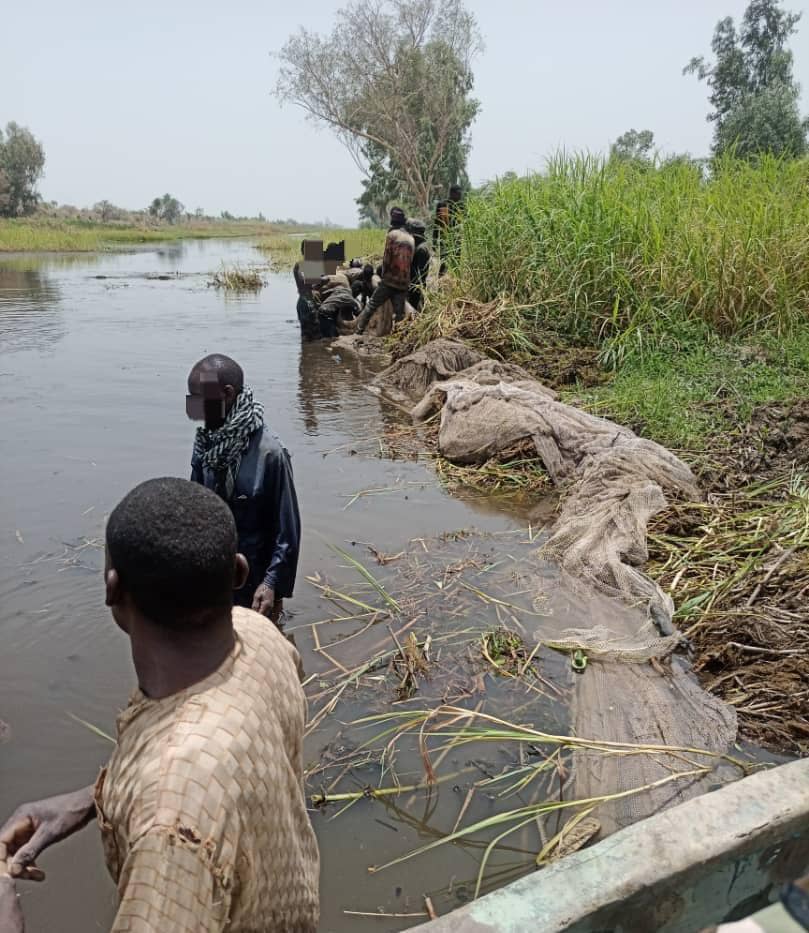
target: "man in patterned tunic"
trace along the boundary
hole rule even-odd
[[[134,488],[111,513],[107,526],[106,601],[117,624],[128,635],[139,686],[117,723],[119,742],[96,783],[76,792],[21,806],[0,830],[0,930],[17,933],[25,928],[14,888],[18,879],[43,880],[35,859],[45,849],[98,818],[109,872],[118,886],[120,902],[112,929],[116,933],[314,933],[318,920],[318,850],[307,812],[302,783],[302,748],[306,703],[297,675],[297,652],[278,630],[255,612],[232,605],[233,591],[243,585],[249,568],[238,552],[235,522],[225,502],[203,486],[179,479],[155,479]]]

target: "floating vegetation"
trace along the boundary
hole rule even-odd
[[[538,457],[521,457],[503,462],[496,460],[490,460],[481,465],[466,466],[455,464],[437,454],[435,461],[435,469],[440,480],[451,492],[462,492],[468,490],[483,495],[500,495],[519,494],[535,496],[549,495],[553,488],[547,473]]]
[[[503,628],[484,633],[481,639],[481,652],[485,660],[500,673],[512,676],[523,676],[539,648],[539,643],[531,652],[527,649],[521,635]]]
[[[312,803],[330,820],[339,819],[353,806],[383,808],[386,819],[416,831],[398,850],[368,848],[369,872],[379,872],[416,857],[426,859],[425,872],[438,871],[433,897],[446,898],[447,881],[429,854],[447,844],[457,846],[475,861],[474,877],[462,885],[472,897],[591,843],[608,823],[607,812],[618,801],[634,798],[640,803],[660,788],[671,788],[671,800],[708,776],[713,784],[743,776],[750,766],[746,761],[701,747],[607,740],[574,734],[569,704],[580,680],[594,675],[571,671],[571,650],[558,640],[559,618],[569,619],[571,605],[589,614],[580,603],[548,602],[554,572],[537,556],[537,539],[523,530],[486,535],[465,530],[430,539],[414,539],[405,550],[387,556],[363,542],[374,569],[343,547],[333,547],[349,577],[338,583],[318,575],[308,578],[330,609],[329,618],[295,627],[296,639],[310,632],[315,654],[322,662],[305,683],[310,713],[307,746],[311,756],[305,779]],[[589,768],[597,758],[650,759],[643,777],[590,796],[574,790],[578,756],[584,754]]]
[[[514,755],[515,764],[471,783],[470,792],[482,791],[497,800],[520,799],[530,789],[537,790],[531,803],[505,809],[490,816],[462,825],[463,811],[453,830],[426,844],[378,866],[368,866],[371,872],[381,871],[446,844],[484,835],[485,844],[475,884],[474,897],[480,894],[491,852],[515,831],[531,826],[536,836],[536,865],[542,865],[563,853],[585,845],[599,832],[600,826],[592,815],[601,804],[641,794],[667,784],[693,781],[712,773],[720,761],[732,766],[740,777],[751,767],[739,759],[694,748],[648,744],[607,742],[566,735],[550,734],[529,725],[508,721],[475,709],[447,706],[436,709],[393,712],[359,719],[351,725],[382,728],[365,744],[382,747],[380,766],[390,771],[398,744],[410,738],[416,739],[424,766],[424,780],[407,786],[398,783],[346,792],[328,792],[313,795],[312,804],[349,803],[364,799],[378,799],[432,789],[439,783],[458,778],[458,771],[440,775],[438,768],[450,752],[465,746],[490,743],[502,748],[510,745],[527,751],[529,757]],[[562,797],[571,755],[576,749],[613,757],[645,756],[672,761],[670,773],[658,780],[621,791],[580,800]],[[559,829],[550,837],[542,822],[551,816],[556,817],[565,814]],[[552,791],[555,780],[559,790]]]
[[[228,266],[223,263],[219,270],[215,273],[209,283],[213,287],[236,291],[257,291],[263,288],[266,284],[263,271],[255,267],[246,267],[239,264]]]

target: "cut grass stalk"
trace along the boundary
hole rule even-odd
[[[68,711],[67,714],[70,718],[84,727],[99,737],[113,744],[117,744],[117,740],[110,735],[93,724]]]
[[[643,786],[607,795],[578,800],[547,801],[491,816],[412,851],[378,866],[369,866],[368,871],[374,873],[387,869],[443,845],[463,839],[472,834],[517,821],[532,822],[538,815],[571,808],[593,808],[597,805],[622,799],[652,790],[678,780],[688,780],[704,776],[711,772],[709,767],[671,774]],[[482,872],[479,876],[479,882],[482,877]]]
[[[376,579],[364,565],[345,550],[336,544],[329,545],[332,550],[343,558],[370,584],[383,600],[395,613],[399,613],[401,609],[398,603]]]

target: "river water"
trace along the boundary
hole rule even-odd
[[[13,256],[0,257],[0,389],[4,415],[2,521],[0,528],[0,718],[10,725],[10,738],[0,746],[0,819],[19,803],[90,783],[110,752],[107,743],[71,717],[76,716],[109,732],[135,681],[126,641],[103,606],[100,547],[106,515],[129,489],[146,477],[188,474],[194,426],[183,414],[188,369],[201,356],[218,350],[239,359],[269,422],[291,451],[305,533],[297,592],[290,604],[290,629],[323,615],[322,598],[305,577],[335,567],[332,545],[360,540],[390,551],[412,539],[470,526],[499,533],[522,525],[500,502],[452,498],[439,487],[426,463],[389,458],[377,441],[400,417],[362,387],[366,374],[356,362],[334,356],[324,343],[302,343],[294,311],[295,293],[290,275],[272,275],[261,293],[233,298],[206,285],[221,262],[261,262],[261,257],[247,241],[188,241],[126,254]],[[322,931],[402,929],[416,920],[359,918],[343,911],[413,913],[423,910],[421,895],[432,888],[416,860],[395,873],[367,876],[369,861],[407,850],[404,828],[357,808],[337,820],[314,814],[322,853]],[[97,834],[90,829],[51,850],[41,859],[49,878],[44,886],[22,888],[30,930],[69,933],[108,929],[116,894],[105,872]],[[308,640],[298,638],[306,667],[317,665]],[[384,491],[356,498],[356,493],[370,488]]]

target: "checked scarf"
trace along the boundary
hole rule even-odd
[[[221,428],[214,430],[203,427],[197,428],[194,445],[194,458],[199,460],[203,467],[212,470],[215,475],[215,491],[226,500],[230,500],[233,494],[242,456],[248,445],[251,437],[264,423],[262,404],[255,401],[250,387],[244,385]]]

